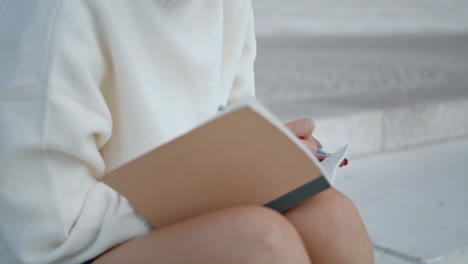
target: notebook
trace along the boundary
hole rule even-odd
[[[185,134],[113,170],[103,177],[103,181],[124,196],[139,213],[153,226],[159,227],[223,208],[232,206],[251,205],[260,205],[269,207],[280,212],[284,212],[312,196],[330,187],[327,173],[334,173],[340,162],[340,157],[331,159],[326,170],[309,150],[279,120],[257,101],[251,101],[230,108]]]

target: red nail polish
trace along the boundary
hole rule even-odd
[[[348,165],[348,159],[347,161],[346,157],[340,165],[340,167],[342,167]]]

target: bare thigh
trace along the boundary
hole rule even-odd
[[[206,264],[213,263],[267,263],[271,264],[278,263],[289,263],[306,264],[310,263],[309,257],[300,237],[291,223],[283,216],[267,208],[250,206],[225,209],[190,219],[182,222],[158,229],[147,235],[127,242],[109,251],[94,262],[98,264],[110,263],[114,264],[125,263],[155,263],[159,264],[174,263],[202,263]]]

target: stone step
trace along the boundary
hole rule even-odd
[[[269,34],[292,34],[296,33],[309,34],[357,34],[361,33],[374,34],[445,32],[468,32],[468,0],[462,0],[377,0],[287,0],[254,0],[254,4],[256,19],[257,33],[262,35]]]
[[[468,36],[424,36],[334,37],[259,38],[256,72],[257,97],[284,121],[302,117],[311,117],[317,120],[317,129],[315,135],[332,151],[347,143],[352,143],[351,156],[360,156],[418,146],[468,136],[468,54]]]
[[[468,136],[468,94],[457,98],[447,99],[438,101],[424,100],[403,104],[388,105],[384,107],[375,106],[374,108],[362,106],[359,101],[348,98],[344,101],[302,102],[286,104],[267,104],[268,108],[272,110],[281,120],[285,121],[305,117],[315,118],[317,127],[314,134],[330,152],[336,150],[341,146],[348,143],[352,144],[351,156],[357,157],[376,153],[392,151],[424,145],[442,141],[446,141],[462,137]]]
[[[377,94],[388,94],[392,92],[409,91],[423,89],[429,91],[451,89],[468,89],[468,34],[466,35],[427,35],[411,36],[407,35],[383,36],[293,36],[258,37],[258,51],[256,63],[257,93],[259,97],[268,101],[281,102],[308,99],[323,99],[372,93]]]

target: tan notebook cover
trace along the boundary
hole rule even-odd
[[[104,177],[103,181],[127,198],[135,209],[153,225],[158,227],[222,208],[239,205],[266,205],[280,211],[284,211],[312,195],[311,191],[318,192],[329,187],[328,183],[322,173],[318,162],[291,132],[290,132],[262,106],[256,102],[251,102],[223,113],[186,134],[145,154],[138,158],[112,171]]]

